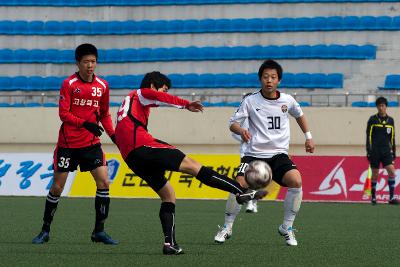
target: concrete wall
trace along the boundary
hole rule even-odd
[[[177,146],[187,153],[238,153],[238,143],[232,138],[228,128],[228,120],[234,111],[234,108],[207,108],[204,112],[199,114],[171,108],[154,109],[149,121],[149,130],[154,136]],[[316,155],[365,155],[365,130],[367,121],[370,115],[374,114],[376,110],[372,108],[303,108],[305,112],[317,146]],[[56,142],[60,123],[58,116],[58,110],[54,108],[1,108],[0,124],[3,128],[0,132],[0,152],[37,152],[52,151]],[[296,155],[304,155],[304,136],[294,120],[292,120],[292,136],[290,153]],[[112,145],[108,137],[103,137],[105,152],[117,152],[116,146]],[[389,108],[388,112],[396,121],[400,120],[400,110]],[[111,112],[114,119],[117,110],[113,108]],[[399,144],[399,135],[397,135],[395,143]]]

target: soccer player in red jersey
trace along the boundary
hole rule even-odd
[[[175,240],[175,192],[171,185],[164,176],[166,170],[177,171],[192,175],[205,184],[235,194],[238,202],[243,203],[253,199],[259,199],[265,196],[266,192],[262,190],[258,191],[242,188],[239,183],[204,166],[187,156],[177,148],[155,138],[148,132],[147,126],[151,108],[161,105],[168,105],[194,112],[201,112],[204,108],[199,101],[191,102],[166,93],[171,86],[169,78],[159,72],[146,73],[141,83],[140,89],[132,91],[124,100],[117,114],[117,123],[115,131],[117,145],[127,165],[155,191],[162,200],[159,215],[165,239],[163,253],[169,255],[175,255],[184,253]]]
[[[94,242],[101,242],[105,244],[119,244],[104,231],[104,223],[108,215],[110,201],[109,194],[109,184],[105,156],[102,150],[99,137],[104,130],[115,143],[115,134],[109,111],[109,88],[107,82],[94,74],[96,68],[98,55],[97,48],[91,44],[80,44],[75,51],[76,63],[79,71],[64,80],[60,91],[59,108],[59,115],[62,122],[59,132],[58,141],[54,154],[54,180],[46,199],[42,230],[31,242],[35,244],[42,244],[49,241],[50,226],[69,173],[75,171],[79,165],[81,171],[90,171],[96,183],[97,188],[95,202],[96,217],[94,229],[90,239]],[[100,121],[104,129],[99,125]]]

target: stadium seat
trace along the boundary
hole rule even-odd
[[[138,60],[139,61],[143,62],[150,61],[151,57],[151,49],[149,48],[141,48],[137,50]]]
[[[90,21],[82,20],[81,20],[76,22],[76,30],[74,34],[83,35],[90,35],[92,32],[92,24]],[[105,34],[103,33],[97,33],[100,34]],[[99,22],[102,23],[106,23],[104,22]]]
[[[15,52],[13,50],[9,49],[1,49],[0,52],[0,63],[14,63],[15,61]]]
[[[48,90],[58,90],[61,88],[63,80],[63,77],[59,77],[49,76],[43,79],[44,84],[43,85],[43,89]]]
[[[282,79],[279,86],[281,88],[290,88],[295,87],[295,74],[289,73],[285,73],[284,71]]]
[[[344,21],[342,17],[338,16],[331,16],[333,17],[329,17],[325,18],[326,22],[327,23],[323,24],[325,28],[325,30],[342,30],[344,26],[343,25]],[[315,25],[315,28],[318,29],[322,30],[322,28],[317,25]],[[319,21],[314,21],[315,23],[320,22],[320,19],[317,20]]]
[[[28,22],[28,32],[22,33],[22,32],[19,34],[28,34],[32,35],[39,34],[43,34],[44,22],[42,21],[32,21]]]
[[[29,58],[30,60],[30,55],[29,57],[30,52],[29,50],[23,49],[16,49],[18,50],[14,50],[13,54],[13,58],[12,62],[15,63],[30,63]],[[4,61],[0,59],[2,63]],[[1,59],[1,55],[0,56]],[[1,52],[0,53],[1,54]]]
[[[40,103],[36,102],[27,102],[29,103],[25,103],[24,106],[27,107],[41,107],[42,105]]]
[[[368,104],[368,102],[364,101],[354,101],[356,102],[352,102],[351,106],[354,107],[366,107],[370,106]]]
[[[376,28],[382,30],[391,30],[393,25],[392,24],[392,17],[386,16],[379,16],[377,17],[376,18]]]
[[[3,20],[5,21],[0,21],[0,34],[12,34],[13,32],[13,24],[14,22],[7,20]]]
[[[295,23],[295,27],[296,31],[310,31],[308,30],[312,29],[312,18],[304,17],[299,17],[301,18],[296,18]]]
[[[12,87],[12,85],[13,79],[9,77],[0,77],[0,90],[5,91],[14,89]]]
[[[71,35],[76,33],[76,26],[77,26],[75,22],[73,21],[60,21],[60,28],[64,33],[64,35]]]
[[[26,89],[29,90],[43,90],[44,88],[44,78],[43,78],[39,76],[32,76],[28,78],[28,85]]]
[[[56,35],[54,34],[60,35],[71,34],[67,32],[61,27],[62,24],[58,21],[46,21],[44,24],[43,33],[47,35]]]
[[[296,46],[294,50],[294,55],[293,57],[297,59],[302,59],[302,58],[306,59],[311,57],[311,46],[309,45],[298,45],[300,46]]]
[[[334,73],[332,74],[328,74],[326,77],[326,88],[343,88],[343,74],[338,73]]]
[[[327,18],[323,17],[313,17],[315,18],[311,18],[310,23],[309,30],[314,31],[321,31],[326,29],[327,27]]]
[[[265,32],[272,32],[277,31],[278,27],[278,23],[279,23],[277,18],[266,18],[261,21],[262,25],[260,25],[260,29],[261,29]]]
[[[345,16],[347,17],[343,17],[343,25],[342,30],[359,30],[363,29],[361,27],[360,18],[356,16]]]
[[[42,61],[40,62],[47,63],[51,62],[51,63],[55,62],[59,62],[61,57],[60,51],[55,49],[49,49],[45,50],[41,50],[42,56]]]
[[[199,74],[199,85],[198,83],[199,88],[215,88],[215,75],[211,74]]]
[[[389,107],[398,107],[399,105],[400,104],[396,101],[389,101],[388,104]]]
[[[385,84],[383,89],[400,89],[400,75],[387,75],[385,79]]]
[[[49,102],[45,102],[44,104],[43,102],[43,107],[58,107],[58,104],[57,103]]]
[[[360,17],[360,28],[363,30],[374,30],[378,29],[376,23],[376,18],[372,16],[362,16],[364,17]]]
[[[308,107],[312,105],[308,102],[304,101],[299,101],[301,102],[298,102],[301,107]]]
[[[28,31],[28,22],[26,21],[18,20],[13,22],[13,27],[12,34],[18,35],[22,34],[26,34]]]
[[[123,49],[121,52],[121,58],[129,62],[136,62],[140,61],[138,57],[138,51],[139,50],[130,48],[128,49]]]
[[[278,27],[277,29],[282,32],[293,31],[296,29],[295,26],[296,20],[293,18],[280,18],[278,21]]]
[[[25,76],[17,76],[12,78],[12,82],[11,89],[14,90],[26,90],[27,88],[28,82],[28,78]]]
[[[10,103],[0,102],[0,107],[10,107]]]

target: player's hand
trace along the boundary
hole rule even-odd
[[[83,127],[96,136],[98,136],[98,137],[102,135],[102,132],[104,132],[104,129],[102,127],[95,123],[87,122],[87,121],[83,123]]]
[[[251,137],[251,136],[250,132],[246,129],[242,129],[241,133],[240,134],[243,141],[247,143],[250,141]]]
[[[306,139],[305,144],[305,148],[306,152],[310,153],[314,153],[315,147],[314,143],[312,139]]]
[[[199,100],[191,102],[186,106],[186,110],[187,109],[192,112],[202,112],[203,110],[203,106]]]

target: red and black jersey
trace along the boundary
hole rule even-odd
[[[110,114],[109,113],[109,89],[108,84],[105,80],[93,75],[93,82],[87,82],[81,79],[77,72],[64,80],[60,91],[59,110],[59,114],[62,124],[59,131],[58,146],[68,148],[78,148],[90,146],[100,142],[100,138],[87,130],[82,126],[85,121],[95,123],[101,123],[109,136],[113,135],[114,131]]]
[[[154,138],[147,130],[147,125],[151,107],[156,107],[162,105],[174,106],[178,108],[186,108],[190,101],[188,101],[164,92],[160,92],[147,88],[142,88],[131,92],[128,96],[126,96],[117,114],[117,122],[115,132],[117,145],[124,159],[125,159],[131,151],[138,147],[145,146],[156,148],[174,148],[174,147]]]

